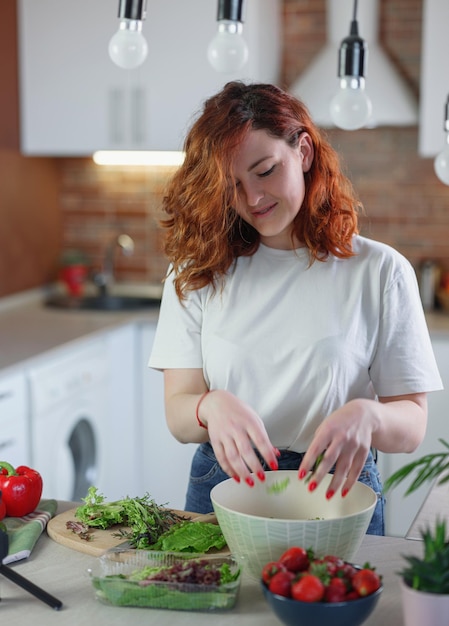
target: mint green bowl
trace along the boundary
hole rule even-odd
[[[358,481],[344,499],[338,493],[328,501],[325,495],[332,476],[328,474],[315,491],[310,492],[304,480],[299,481],[297,470],[280,470],[266,473],[266,479],[263,483],[254,476],[255,486],[251,488],[232,479],[220,483],[211,490],[211,498],[215,514],[230,551],[251,578],[259,580],[263,566],[270,561],[277,560],[286,549],[293,546],[301,546],[307,549],[312,548],[317,556],[332,554],[340,557],[347,561],[352,561],[366,533],[377,502],[377,494],[369,487]]]

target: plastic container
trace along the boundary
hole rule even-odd
[[[88,570],[98,600],[107,604],[120,607],[127,606],[193,611],[220,611],[232,609],[237,599],[241,576],[239,566],[232,556],[160,552],[139,550],[110,551],[99,558],[95,568]],[[218,585],[154,581],[148,583],[128,578],[132,574],[148,567],[169,567],[175,564],[198,560],[207,562],[210,566],[219,567],[225,563],[229,566],[231,573],[236,575],[236,580]]]

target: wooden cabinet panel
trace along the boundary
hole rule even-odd
[[[0,150],[19,150],[19,109],[17,67],[17,33],[16,0],[9,0],[2,3],[2,12],[0,22],[0,79],[1,83],[0,96]]]

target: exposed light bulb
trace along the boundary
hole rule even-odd
[[[216,71],[223,73],[229,73],[237,71],[248,61],[248,47],[242,35],[242,24],[228,21],[220,21],[217,34],[210,43],[208,49],[207,54],[209,62]]]
[[[112,37],[109,43],[109,54],[113,62],[118,66],[124,69],[132,69],[138,67],[145,61],[148,51],[148,45],[142,33],[142,23],[140,20],[122,19],[120,23],[118,31]]]
[[[370,118],[372,111],[372,105],[371,101],[364,90],[364,78],[347,76],[340,80],[340,89],[332,99],[330,105],[330,112],[331,118],[336,126],[345,130],[355,130],[361,128],[366,125]]]
[[[446,185],[449,185],[449,132],[446,136],[447,143],[445,147],[436,157],[434,161],[434,169],[436,174],[440,181]]]
[[[228,73],[235,72],[242,68],[248,59],[248,47],[242,35],[243,27],[244,0],[218,0],[217,20],[218,24],[218,32],[208,46],[207,55],[210,64],[217,72]]]
[[[219,22],[218,31],[216,35],[209,44],[207,54],[209,62],[216,71],[223,73],[229,73],[237,71],[248,61],[248,47],[242,35],[243,28],[241,23],[227,20],[223,20]]]
[[[353,18],[350,24],[350,34],[342,40],[339,50],[338,63],[338,75],[340,79],[340,89],[330,102],[330,115],[335,125],[345,130],[355,130],[364,127],[370,118],[372,110],[372,104],[365,92],[365,59],[368,55],[368,50],[365,41],[358,35],[358,23],[356,19],[357,5],[357,0],[354,0]]]

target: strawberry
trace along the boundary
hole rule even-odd
[[[352,564],[345,562],[342,563],[344,564],[340,567],[338,572],[338,576],[342,577],[345,581],[350,582],[355,574],[358,570]]]
[[[269,562],[262,569],[262,580],[266,586],[272,593],[296,600],[309,603],[320,602],[334,603],[352,600],[372,594],[381,586],[382,577],[378,575],[369,563],[365,563],[362,568],[358,568],[336,556],[332,555],[316,558],[312,549],[307,550],[296,546],[285,551],[278,560]]]
[[[332,555],[326,555],[320,559],[321,562],[326,563],[328,572],[331,576],[335,576],[336,574],[345,564],[344,560],[339,557]]]
[[[293,599],[304,602],[319,602],[323,599],[325,591],[325,586],[321,580],[316,576],[312,574],[303,574],[299,579],[292,584],[291,595]]]
[[[365,568],[360,570],[355,573],[352,579],[352,586],[359,596],[363,597],[369,595],[373,593],[380,587],[381,583],[380,577],[373,569],[369,568]]]
[[[269,562],[263,567],[261,576],[264,583],[268,585],[271,579],[277,572],[286,570],[286,567],[278,561]]]
[[[338,577],[330,579],[329,585],[325,587],[324,601],[329,602],[340,602],[346,600],[347,591],[347,587],[343,579]]]
[[[288,570],[296,573],[307,569],[309,565],[309,556],[307,551],[301,547],[295,546],[286,550],[281,556],[279,560]]]
[[[348,592],[345,598],[345,600],[350,600],[359,599],[360,597],[358,594],[355,590],[352,590]]]
[[[311,575],[312,574],[321,580],[325,586],[328,585],[331,579],[335,574],[335,569],[333,564],[327,562],[322,559],[314,559],[310,564],[308,571]],[[331,571],[330,573],[329,568]]]
[[[286,597],[291,597],[291,592],[292,582],[295,576],[294,573],[287,570],[283,571],[280,571],[274,574],[271,579],[268,586],[270,592],[279,595]]]

